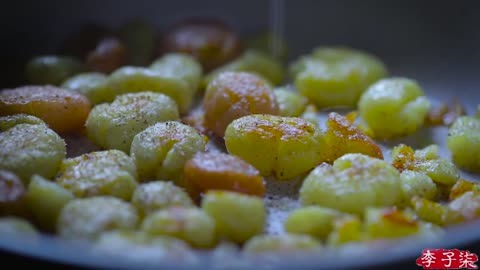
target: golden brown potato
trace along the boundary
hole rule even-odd
[[[220,20],[205,18],[203,19],[193,19],[182,23],[176,26],[167,33],[162,43],[162,50],[165,52],[182,52],[191,54],[200,62],[205,70],[208,71],[220,66],[232,60],[239,55],[241,51],[240,40],[237,34],[229,27]]]
[[[51,128],[57,132],[71,132],[83,130],[86,119],[90,110],[90,104],[88,99],[79,93],[51,86],[26,86],[18,88],[3,90],[0,94],[0,116],[2,116],[22,113],[36,116],[46,122]]]
[[[205,113],[205,118],[207,126],[219,137],[223,137],[226,127],[234,120],[246,115],[257,114],[265,114],[280,115],[280,110],[273,91],[266,81],[252,74],[241,72],[226,72],[217,76],[208,86],[203,101],[203,106]]]
[[[363,133],[357,126],[353,124],[354,115],[351,115],[352,121],[342,116],[335,112],[330,113],[326,124],[327,126],[327,130],[325,134],[325,151],[323,151],[323,155],[322,162],[333,163],[338,158],[348,153],[359,153],[373,157],[383,159],[383,155],[381,150],[374,140]]]
[[[265,192],[265,188],[263,179],[257,169],[240,158],[236,156],[220,153],[198,153],[184,165],[184,179],[187,190],[192,197],[199,198],[200,193],[210,190],[220,190],[233,191],[253,195],[263,196]]]
[[[459,197],[465,193],[471,191],[480,192],[480,183],[478,182],[474,182],[463,179],[459,179],[451,189],[449,195],[449,200],[451,201]]]

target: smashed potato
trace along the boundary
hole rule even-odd
[[[480,183],[478,182],[468,181],[464,179],[459,179],[452,187],[450,190],[449,197],[448,199],[451,201],[459,197],[465,193],[469,191],[472,191],[480,193]]]
[[[322,247],[321,243],[313,237],[306,235],[284,234],[286,235],[262,235],[256,236],[251,239],[245,244],[244,248],[244,252],[251,254],[271,253],[290,254],[293,252],[312,252],[319,251]]]
[[[307,105],[308,100],[304,97],[300,95],[295,92],[285,88],[279,88],[274,90],[275,97],[279,106],[280,114],[281,116],[292,117],[296,117],[300,115],[305,109]]]
[[[141,229],[151,235],[165,235],[175,237],[183,240],[195,247],[204,248],[212,247],[215,243],[216,239],[215,230],[215,222],[213,218],[200,209],[194,208],[172,207],[167,209],[157,211],[147,216],[142,222]]]
[[[367,208],[365,211],[365,226],[369,237],[373,239],[378,238],[395,238],[402,237],[418,233],[420,228],[418,222],[414,218],[403,212],[397,209],[383,208]]]
[[[430,108],[430,102],[424,95],[423,91],[415,81],[404,78],[391,78],[381,80],[369,87],[362,95],[358,103],[359,112],[361,117],[366,122],[376,138],[381,139],[389,139],[407,136],[414,133],[423,125],[426,115]]]
[[[461,168],[476,172],[480,172],[480,119],[472,117],[464,116],[456,119],[452,126],[449,129],[449,134],[447,138],[447,146],[452,154],[452,159],[455,164]]]
[[[225,142],[228,152],[232,154],[240,157],[258,169],[263,176],[268,176],[273,174],[277,180],[288,180],[306,173],[317,165],[321,161],[322,151],[324,151],[324,137],[320,130],[310,123],[298,118],[281,117],[270,115],[249,115],[233,121],[227,128],[225,135]]]
[[[121,95],[116,97],[112,104],[101,104],[94,107],[88,116],[86,123],[86,129],[88,137],[96,144],[107,149],[117,149],[129,153],[132,141],[135,135],[152,125],[159,122],[179,120],[179,116],[178,107],[172,99],[163,94],[151,92],[141,92]]]
[[[66,155],[66,148],[64,140],[52,130],[43,124],[18,124],[0,133],[0,169],[8,170],[14,173],[21,178],[24,183],[28,184],[32,175],[37,174],[47,178],[52,178],[57,172],[62,161]]]
[[[89,73],[82,73],[72,77],[65,81],[62,85],[63,88],[78,92],[88,98],[91,104],[98,104],[106,102],[112,102],[117,94],[113,90],[107,87],[107,76],[103,74],[94,72]]]
[[[190,55],[183,53],[170,53],[165,55],[153,62],[150,68],[157,71],[163,75],[161,76],[168,77],[177,78],[188,82],[191,89],[192,93],[196,93],[199,88],[202,77],[202,67],[198,61]]]
[[[138,222],[138,218],[137,209],[128,203],[116,198],[99,196],[90,198],[75,199],[67,203],[62,209],[58,218],[57,227],[57,232],[61,237],[69,239],[87,239],[92,240],[98,237],[101,233],[117,229],[134,229]]]
[[[338,245],[350,242],[356,242],[363,241],[367,238],[367,234],[363,229],[363,225],[361,220],[357,216],[353,215],[349,215],[338,219],[334,221],[333,226],[333,231],[329,235],[327,239],[327,243],[331,245]]]
[[[438,193],[437,187],[433,181],[426,173],[422,172],[413,171],[405,170],[400,174],[401,186],[402,191],[406,198],[421,197],[429,200],[433,200],[437,199]]]
[[[130,152],[132,157],[135,161],[139,175],[142,180],[152,180],[156,179],[167,180],[171,180],[183,186],[182,174],[183,176],[183,168],[186,162],[197,152],[204,151],[207,143],[206,138],[200,134],[193,128],[178,122],[168,121],[169,122],[158,123],[145,129],[134,137],[131,146]]]
[[[58,56],[49,55],[43,56],[36,57],[32,59],[27,63],[26,67],[25,74],[29,83],[33,84],[44,85],[57,85],[61,84],[64,80],[84,70],[85,68],[83,64],[77,59],[71,57],[65,56]]]
[[[280,111],[272,89],[264,80],[252,74],[241,72],[225,72],[217,76],[208,86],[203,101],[203,108],[205,112],[205,124],[218,136],[223,138],[226,127],[234,120],[246,115],[257,114],[268,114],[277,115]]]
[[[187,190],[194,199],[199,198],[200,194],[210,190],[220,190],[233,191],[253,195],[263,196],[265,192],[265,188],[263,179],[257,169],[240,158],[236,156],[220,153],[198,153],[184,165],[184,179]]]
[[[191,199],[184,190],[170,182],[160,181],[154,181],[152,182],[146,183],[139,185],[133,194],[132,199],[132,204],[139,209],[141,215],[147,215],[159,210],[175,206],[189,207],[194,205]]]
[[[66,159],[62,162],[60,170],[55,181],[61,186],[70,191],[77,197],[87,197],[103,195],[107,195],[120,198],[126,200],[130,199],[137,185],[137,178],[138,178],[134,161],[127,155],[121,151],[117,150],[108,150],[89,153],[73,158]]]
[[[87,97],[77,92],[70,91],[65,89],[51,86],[26,86],[18,88],[2,90],[0,93],[0,116],[16,114],[27,114],[35,116],[43,120],[51,128],[57,132],[64,133],[82,131],[87,117],[90,110],[90,103]]]
[[[330,113],[326,124],[327,128],[325,135],[325,150],[323,151],[322,160],[323,162],[332,163],[338,158],[348,153],[359,153],[373,157],[383,159],[383,154],[380,148],[375,141],[363,133],[353,122],[337,113]]]
[[[257,197],[247,195],[233,192],[221,191],[208,191],[205,195],[202,201],[202,209],[215,220],[217,233],[219,237],[238,243],[244,243],[254,236],[263,232],[266,220],[266,212],[263,200]]]
[[[341,213],[332,209],[323,207],[315,206],[306,206],[292,211],[285,222],[284,226],[285,230],[289,233],[298,234],[304,234],[313,236],[320,239],[325,240],[333,229],[333,225],[335,220],[341,216]]]
[[[395,168],[385,161],[360,154],[346,154],[335,161],[332,166],[323,164],[315,168],[305,179],[300,190],[300,199],[304,205],[317,205],[327,207],[354,214],[363,215],[365,208],[371,206],[386,207],[395,205],[402,197],[400,175]]]
[[[135,92],[143,92],[148,91],[165,94],[174,100],[178,106],[180,112],[184,113],[188,111],[193,102],[194,96],[194,92],[192,92],[187,81],[181,80],[180,78],[164,76],[158,71],[146,68],[125,66],[117,70],[110,75],[108,79],[107,87],[113,90],[118,95]]]

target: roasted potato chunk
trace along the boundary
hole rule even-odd
[[[56,182],[61,186],[70,191],[77,197],[87,197],[103,195],[107,195],[120,198],[126,200],[130,199],[137,185],[137,174],[134,161],[126,154],[118,150],[109,150],[107,151],[101,151],[84,154],[78,157],[66,159],[62,162],[60,170],[56,178]]]
[[[164,76],[158,71],[151,69],[138,67],[124,66],[111,74],[108,78],[107,87],[113,90],[118,95],[129,93],[150,91],[165,94],[174,100],[178,106],[180,112],[184,113],[188,111],[193,102],[194,96],[194,92],[192,92],[187,81],[172,77]]]
[[[305,109],[307,105],[308,100],[304,97],[293,91],[286,88],[278,88],[273,90],[278,104],[281,116],[292,117],[296,117],[300,115]]]
[[[322,162],[333,163],[338,158],[348,153],[358,153],[381,159],[383,159],[383,154],[380,148],[375,141],[363,133],[359,128],[346,118],[334,112],[329,114],[328,119],[326,124],[327,128],[325,135],[325,151],[323,151]]]
[[[408,200],[414,197],[419,197],[424,198],[430,200],[436,200],[438,195],[437,187],[433,181],[428,175],[423,172],[412,171],[408,170],[404,170],[400,175],[401,184],[401,188],[403,193]]]
[[[466,116],[457,118],[457,119],[449,129],[449,134],[447,140],[447,146],[452,154],[452,159],[455,164],[461,168],[476,172],[480,172],[480,119]]]
[[[411,200],[411,204],[417,216],[423,220],[438,225],[443,226],[459,222],[460,221],[460,217],[446,205],[423,198],[419,197],[415,197]]]
[[[202,77],[202,66],[190,55],[182,53],[170,53],[165,55],[153,62],[150,68],[159,72],[165,77],[171,77],[180,79],[188,82],[192,93],[196,93],[200,86],[201,81]]]
[[[425,117],[430,108],[430,102],[424,95],[423,91],[415,81],[404,78],[391,78],[381,80],[369,87],[362,95],[358,103],[359,112],[361,117],[366,122],[376,138],[381,139],[391,139],[410,135],[417,131],[424,123]]]
[[[321,161],[322,151],[324,151],[324,137],[320,130],[310,123],[298,118],[283,117],[268,115],[250,115],[233,121],[227,128],[225,136],[225,142],[228,152],[232,154],[240,157],[258,169],[263,176],[268,176],[273,174],[277,180],[288,180],[306,173],[317,165]]]
[[[57,172],[62,161],[66,155],[66,148],[64,140],[53,131],[43,124],[18,124],[0,133],[0,169],[8,170],[14,173],[21,178],[24,184],[28,184],[32,175],[37,174],[47,178],[52,178]]]
[[[51,86],[26,86],[18,88],[2,90],[0,93],[0,116],[16,114],[27,114],[35,116],[43,120],[51,128],[57,132],[64,133],[82,131],[87,117],[90,110],[90,103],[87,97],[79,93]]]
[[[236,156],[220,153],[198,153],[184,165],[184,179],[187,190],[195,200],[200,197],[200,194],[209,190],[220,190],[233,191],[253,195],[263,196],[265,192],[265,188],[263,179],[257,169],[240,158]]]
[[[339,48],[321,47],[314,50],[311,55],[302,57],[291,66],[291,72],[293,76],[294,83],[300,93],[305,96],[316,105],[321,108],[325,107],[340,106],[347,106],[354,107],[362,94],[366,90],[369,85],[386,76],[388,71],[380,60],[373,56],[363,52],[346,48]]]
[[[84,67],[82,63],[77,59],[71,57],[65,56],[57,56],[50,55],[46,56],[41,56],[34,58],[27,63],[26,68],[26,77],[30,84],[47,85],[60,85],[65,79],[83,71]]]
[[[329,235],[326,242],[330,245],[339,245],[344,244],[350,242],[358,242],[363,241],[367,239],[367,233],[364,231],[362,222],[357,216],[349,215],[342,218],[336,219],[333,224],[333,231]]]
[[[183,240],[195,247],[204,248],[212,247],[215,243],[216,239],[215,230],[215,222],[213,218],[200,209],[194,208],[173,207],[166,209],[157,211],[147,216],[143,221],[141,228],[144,231],[152,235],[165,235],[175,237]]]
[[[34,116],[25,114],[13,114],[15,115],[3,116],[5,117],[0,117],[0,132],[6,131],[7,130],[19,124],[33,124],[31,125],[40,124],[45,125],[44,121]]]
[[[320,239],[325,240],[333,229],[334,221],[340,217],[341,217],[341,213],[332,209],[323,207],[315,206],[306,206],[292,211],[285,222],[284,227],[288,233],[309,235]]]
[[[111,89],[107,87],[107,76],[103,74],[94,72],[88,73],[82,73],[72,77],[66,80],[62,85],[63,88],[78,92],[88,98],[91,104],[98,104],[107,102],[111,102],[114,100],[116,93]]]
[[[129,153],[132,141],[135,135],[142,131],[151,125],[161,122],[173,120],[179,120],[179,116],[178,107],[172,99],[165,95],[159,93],[149,92],[140,92],[121,95],[115,98],[114,102],[110,104],[101,104],[94,107],[88,116],[86,123],[86,129],[88,137],[95,143],[100,146],[109,149],[117,149]]]
[[[55,183],[37,175],[33,175],[26,194],[26,201],[31,211],[37,225],[44,230],[54,232],[56,228],[57,219],[63,207],[70,201],[74,199],[74,195],[68,190]]]
[[[263,200],[259,198],[239,193],[223,191],[208,191],[205,195],[202,201],[202,209],[215,220],[217,233],[219,237],[238,243],[244,243],[254,236],[263,232],[266,219],[266,212]]]
[[[101,197],[96,197],[80,199],[75,199],[67,203],[62,209],[58,218],[57,227],[57,232],[60,237],[71,239],[93,240],[99,236],[103,232],[119,229],[134,229],[138,222],[138,216],[136,208],[128,203],[116,198],[110,197]]]
[[[386,207],[395,205],[402,197],[400,175],[396,169],[385,161],[360,154],[346,154],[335,161],[332,166],[323,164],[315,168],[306,178],[300,190],[300,199],[304,205],[317,205],[327,207],[354,214],[363,215],[365,208],[371,206]]]
[[[176,186],[170,182],[158,181],[151,182],[139,185],[133,194],[132,199],[132,204],[138,208],[141,215],[148,215],[158,210],[160,210],[175,206],[187,207],[194,206],[192,200],[184,190]]]
[[[106,74],[109,74],[127,63],[127,58],[128,56],[127,49],[121,41],[114,37],[107,37],[99,41],[95,49],[88,54],[86,63],[89,70]]]
[[[286,234],[284,235],[262,235],[256,236],[249,240],[245,245],[243,251],[249,254],[256,254],[271,253],[289,255],[296,252],[318,252],[322,247],[321,243],[317,240],[309,235],[304,235]]]
[[[133,139],[130,151],[132,157],[135,161],[139,175],[142,180],[151,180],[158,179],[175,181],[178,185],[183,185],[183,168],[186,162],[196,153],[204,150],[207,142],[206,138],[200,134],[193,128],[178,122],[167,121],[169,122],[158,123],[145,129],[145,130],[137,134]]]
[[[469,191],[479,192],[480,194],[480,183],[478,182],[474,182],[463,179],[459,179],[452,187],[449,194],[449,198],[448,198],[450,201],[455,199],[459,197],[465,193]]]
[[[418,233],[420,228],[418,222],[413,218],[399,210],[394,208],[393,209],[387,208],[367,208],[365,211],[365,224],[368,235],[371,239],[380,238],[396,238],[410,235]]]
[[[223,137],[227,126],[234,120],[246,115],[257,114],[269,114],[276,115],[280,113],[278,105],[272,90],[268,84],[262,79],[252,74],[240,72],[225,72],[216,77],[208,86],[203,101],[203,108],[205,112],[205,118],[207,126],[219,137]]]

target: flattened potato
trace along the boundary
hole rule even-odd
[[[78,92],[86,96],[89,100],[91,104],[98,104],[106,102],[111,102],[114,100],[116,93],[111,89],[107,87],[107,76],[103,74],[94,72],[87,73],[82,73],[72,77],[65,81],[62,85],[63,88]]]
[[[90,110],[90,102],[86,97],[79,93],[51,86],[26,86],[18,88],[2,90],[0,93],[0,116],[16,114],[27,114],[35,116],[43,120],[51,128],[57,132],[63,133],[70,132],[77,132],[83,130],[86,119]]]
[[[307,172],[321,162],[322,151],[325,151],[323,135],[319,129],[310,123],[298,118],[283,117],[268,115],[251,115],[243,117],[232,122],[227,128],[225,136],[225,142],[228,152],[232,154],[240,157],[258,169],[263,176],[268,176],[273,174],[277,180],[288,180]]]
[[[476,172],[480,172],[480,119],[464,116],[457,119],[449,129],[449,134],[447,138],[447,146],[452,154],[452,159],[455,164],[461,168]]]
[[[88,137],[96,144],[107,149],[117,149],[129,153],[132,141],[135,135],[142,131],[151,125],[161,122],[173,120],[179,120],[179,116],[178,107],[172,99],[163,94],[151,92],[129,93],[128,94],[117,96],[112,104],[101,104],[94,107],[90,113],[86,122],[86,129]]]
[[[346,154],[335,161],[332,166],[324,164],[317,167],[310,173],[304,181],[300,191],[300,199],[304,205],[317,205],[327,207],[354,214],[363,215],[366,207],[373,206],[393,206],[401,199],[402,193],[401,188],[400,175],[396,169],[385,161],[360,154]]]
[[[84,154],[78,157],[66,159],[62,162],[59,173],[56,178],[56,182],[61,186],[69,190],[77,197],[87,197],[103,195],[107,195],[120,198],[126,200],[130,199],[137,185],[137,177],[136,168],[133,160],[126,154],[118,150],[109,150]]]
[[[279,106],[280,114],[281,116],[292,117],[296,117],[300,115],[305,109],[308,103],[308,99],[302,96],[297,93],[286,88],[276,88],[274,92],[277,102]]]
[[[290,255],[296,252],[318,252],[322,247],[321,243],[313,237],[306,235],[284,234],[286,235],[262,235],[256,236],[248,241],[245,245],[243,250],[247,253],[252,254],[272,253],[279,254]]]
[[[225,72],[217,76],[208,86],[203,101],[203,108],[205,112],[205,118],[207,126],[219,137],[223,137],[226,127],[234,120],[246,115],[257,114],[268,114],[277,115],[280,111],[276,100],[272,90],[266,81],[252,74],[241,72]]]
[[[332,209],[316,206],[307,206],[295,210],[291,212],[284,225],[285,230],[289,233],[309,235],[320,239],[325,240],[333,229],[334,221],[342,216],[341,212],[336,211]]]
[[[168,77],[177,78],[188,82],[192,93],[196,93],[199,88],[202,76],[202,67],[198,61],[190,55],[183,53],[168,53],[160,58],[153,62],[150,68],[157,71],[163,75],[161,76]]]
[[[139,175],[142,180],[170,180],[182,186],[183,182],[182,178],[184,165],[194,154],[205,150],[207,139],[193,128],[178,122],[168,121],[169,122],[158,123],[145,129],[145,130],[137,134],[133,139],[130,152],[132,157],[135,161]]]

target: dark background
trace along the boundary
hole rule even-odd
[[[395,1],[367,0],[362,1],[332,0],[323,1],[305,0],[287,0],[285,8],[285,35],[290,51],[290,60],[309,51],[317,45],[344,45],[369,51],[384,60],[393,75],[416,78],[429,94],[435,94],[443,99],[460,98],[470,101],[469,109],[480,103],[478,92],[480,85],[480,1],[417,1],[413,0]],[[188,1],[184,0],[164,1],[145,0],[129,1],[98,0],[56,1],[51,0],[37,1],[15,0],[1,3],[0,10],[1,41],[0,46],[0,88],[19,86],[23,81],[23,70],[26,61],[36,55],[56,53],[62,41],[83,24],[92,22],[114,29],[127,20],[141,17],[155,25],[159,35],[175,22],[192,15],[214,15],[225,20],[243,35],[267,29],[269,22],[269,0],[229,1]],[[8,253],[0,253],[2,264],[9,262],[15,263],[15,269],[31,268],[62,269],[51,265],[32,265],[31,260]],[[410,269],[419,269],[412,260],[387,268]],[[480,243],[474,243],[466,248],[479,253]]]

